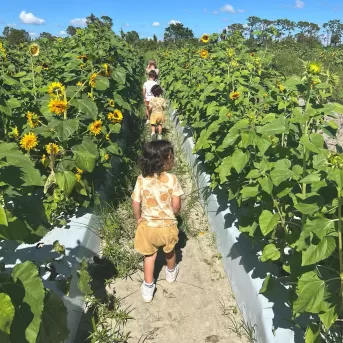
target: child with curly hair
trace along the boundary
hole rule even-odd
[[[151,93],[152,93],[154,97],[150,100],[149,105],[150,117],[151,131],[152,129],[151,136],[153,140],[156,136],[156,128],[157,126],[158,134],[157,139],[160,140],[162,139],[162,125],[164,122],[164,113],[167,105],[166,101],[162,96],[163,92],[162,88],[158,85],[154,85],[151,89]]]
[[[178,181],[174,174],[169,173],[174,164],[174,152],[172,144],[168,141],[164,140],[148,142],[144,148],[140,163],[142,173],[138,178],[132,196],[132,206],[137,225],[134,244],[136,250],[145,256],[144,261],[144,281],[141,286],[141,291],[142,297],[145,302],[151,302],[156,288],[153,276],[156,257],[158,249],[162,247],[165,254],[166,262],[166,281],[171,283],[175,281],[178,273],[178,266],[176,263],[175,246],[178,241],[178,232],[176,216],[179,212],[181,208],[181,195],[184,194]]]

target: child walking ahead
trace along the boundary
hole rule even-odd
[[[152,139],[154,139],[156,135],[156,127],[157,125],[158,134],[157,139],[160,140],[162,139],[162,125],[164,122],[164,114],[166,107],[166,100],[160,96],[164,93],[163,92],[162,88],[158,85],[154,85],[151,89],[151,91],[154,96],[150,101],[149,104],[149,110],[151,113],[150,117],[151,131],[151,135]]]
[[[152,87],[157,84],[156,80],[157,76],[156,72],[153,70],[151,70],[148,75],[149,77],[149,79],[144,83],[143,88],[143,95],[145,102],[146,106],[146,110],[147,124],[149,123],[149,117],[150,119],[149,112],[149,103],[152,98],[153,98],[153,94],[151,92]]]
[[[132,206],[137,225],[134,244],[136,250],[145,256],[144,263],[144,281],[141,287],[141,292],[144,302],[151,302],[155,289],[155,283],[153,278],[155,262],[158,249],[163,246],[167,265],[166,270],[166,281],[171,283],[175,281],[178,273],[178,266],[176,265],[175,246],[178,241],[178,232],[176,216],[179,212],[181,207],[181,196],[183,192],[176,176],[168,172],[173,167],[174,161],[174,151],[170,142],[163,140],[149,142],[144,148],[140,162],[142,173],[138,178],[132,196]]]

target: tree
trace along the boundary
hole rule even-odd
[[[134,31],[127,31],[129,32],[125,33],[125,39],[128,43],[133,44],[134,44],[138,42],[140,38],[138,32]]]
[[[3,31],[3,37],[7,40],[8,44],[14,46],[23,43],[31,41],[31,39],[29,33],[23,29],[21,30],[16,29],[6,26]]]
[[[323,26],[326,30],[327,36],[327,40],[328,44],[335,45],[340,44],[341,42],[343,31],[343,25],[340,20],[330,20],[330,21],[324,24]]]
[[[50,33],[46,32],[42,32],[41,34],[40,32],[39,38],[46,38],[50,40],[54,39],[53,38],[53,35]]]
[[[107,16],[101,16],[101,19],[104,24],[108,26],[110,27],[108,28],[112,28],[113,24],[113,22],[112,18],[111,18]]]
[[[186,27],[181,23],[174,23],[176,24],[171,24],[165,29],[164,36],[164,40],[167,41],[174,41],[181,40],[190,39],[194,38],[194,34],[192,30]]]
[[[68,35],[73,36],[76,34],[78,28],[71,25],[67,27],[66,31]]]
[[[153,38],[154,43],[157,43],[158,41],[158,39],[156,35],[154,33]]]
[[[277,27],[281,34],[281,35],[285,35],[286,32],[288,32],[288,37],[290,37],[292,32],[295,28],[296,24],[295,22],[288,19],[277,19],[275,22],[276,27]]]

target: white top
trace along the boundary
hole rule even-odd
[[[157,85],[157,82],[152,80],[149,80],[144,83],[143,87],[145,90],[146,91],[145,96],[145,100],[148,101],[149,101],[154,97],[152,93],[151,92],[151,88],[155,85]]]

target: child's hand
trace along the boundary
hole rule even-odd
[[[143,218],[138,218],[140,219],[136,219],[136,221],[137,227],[143,220]]]

